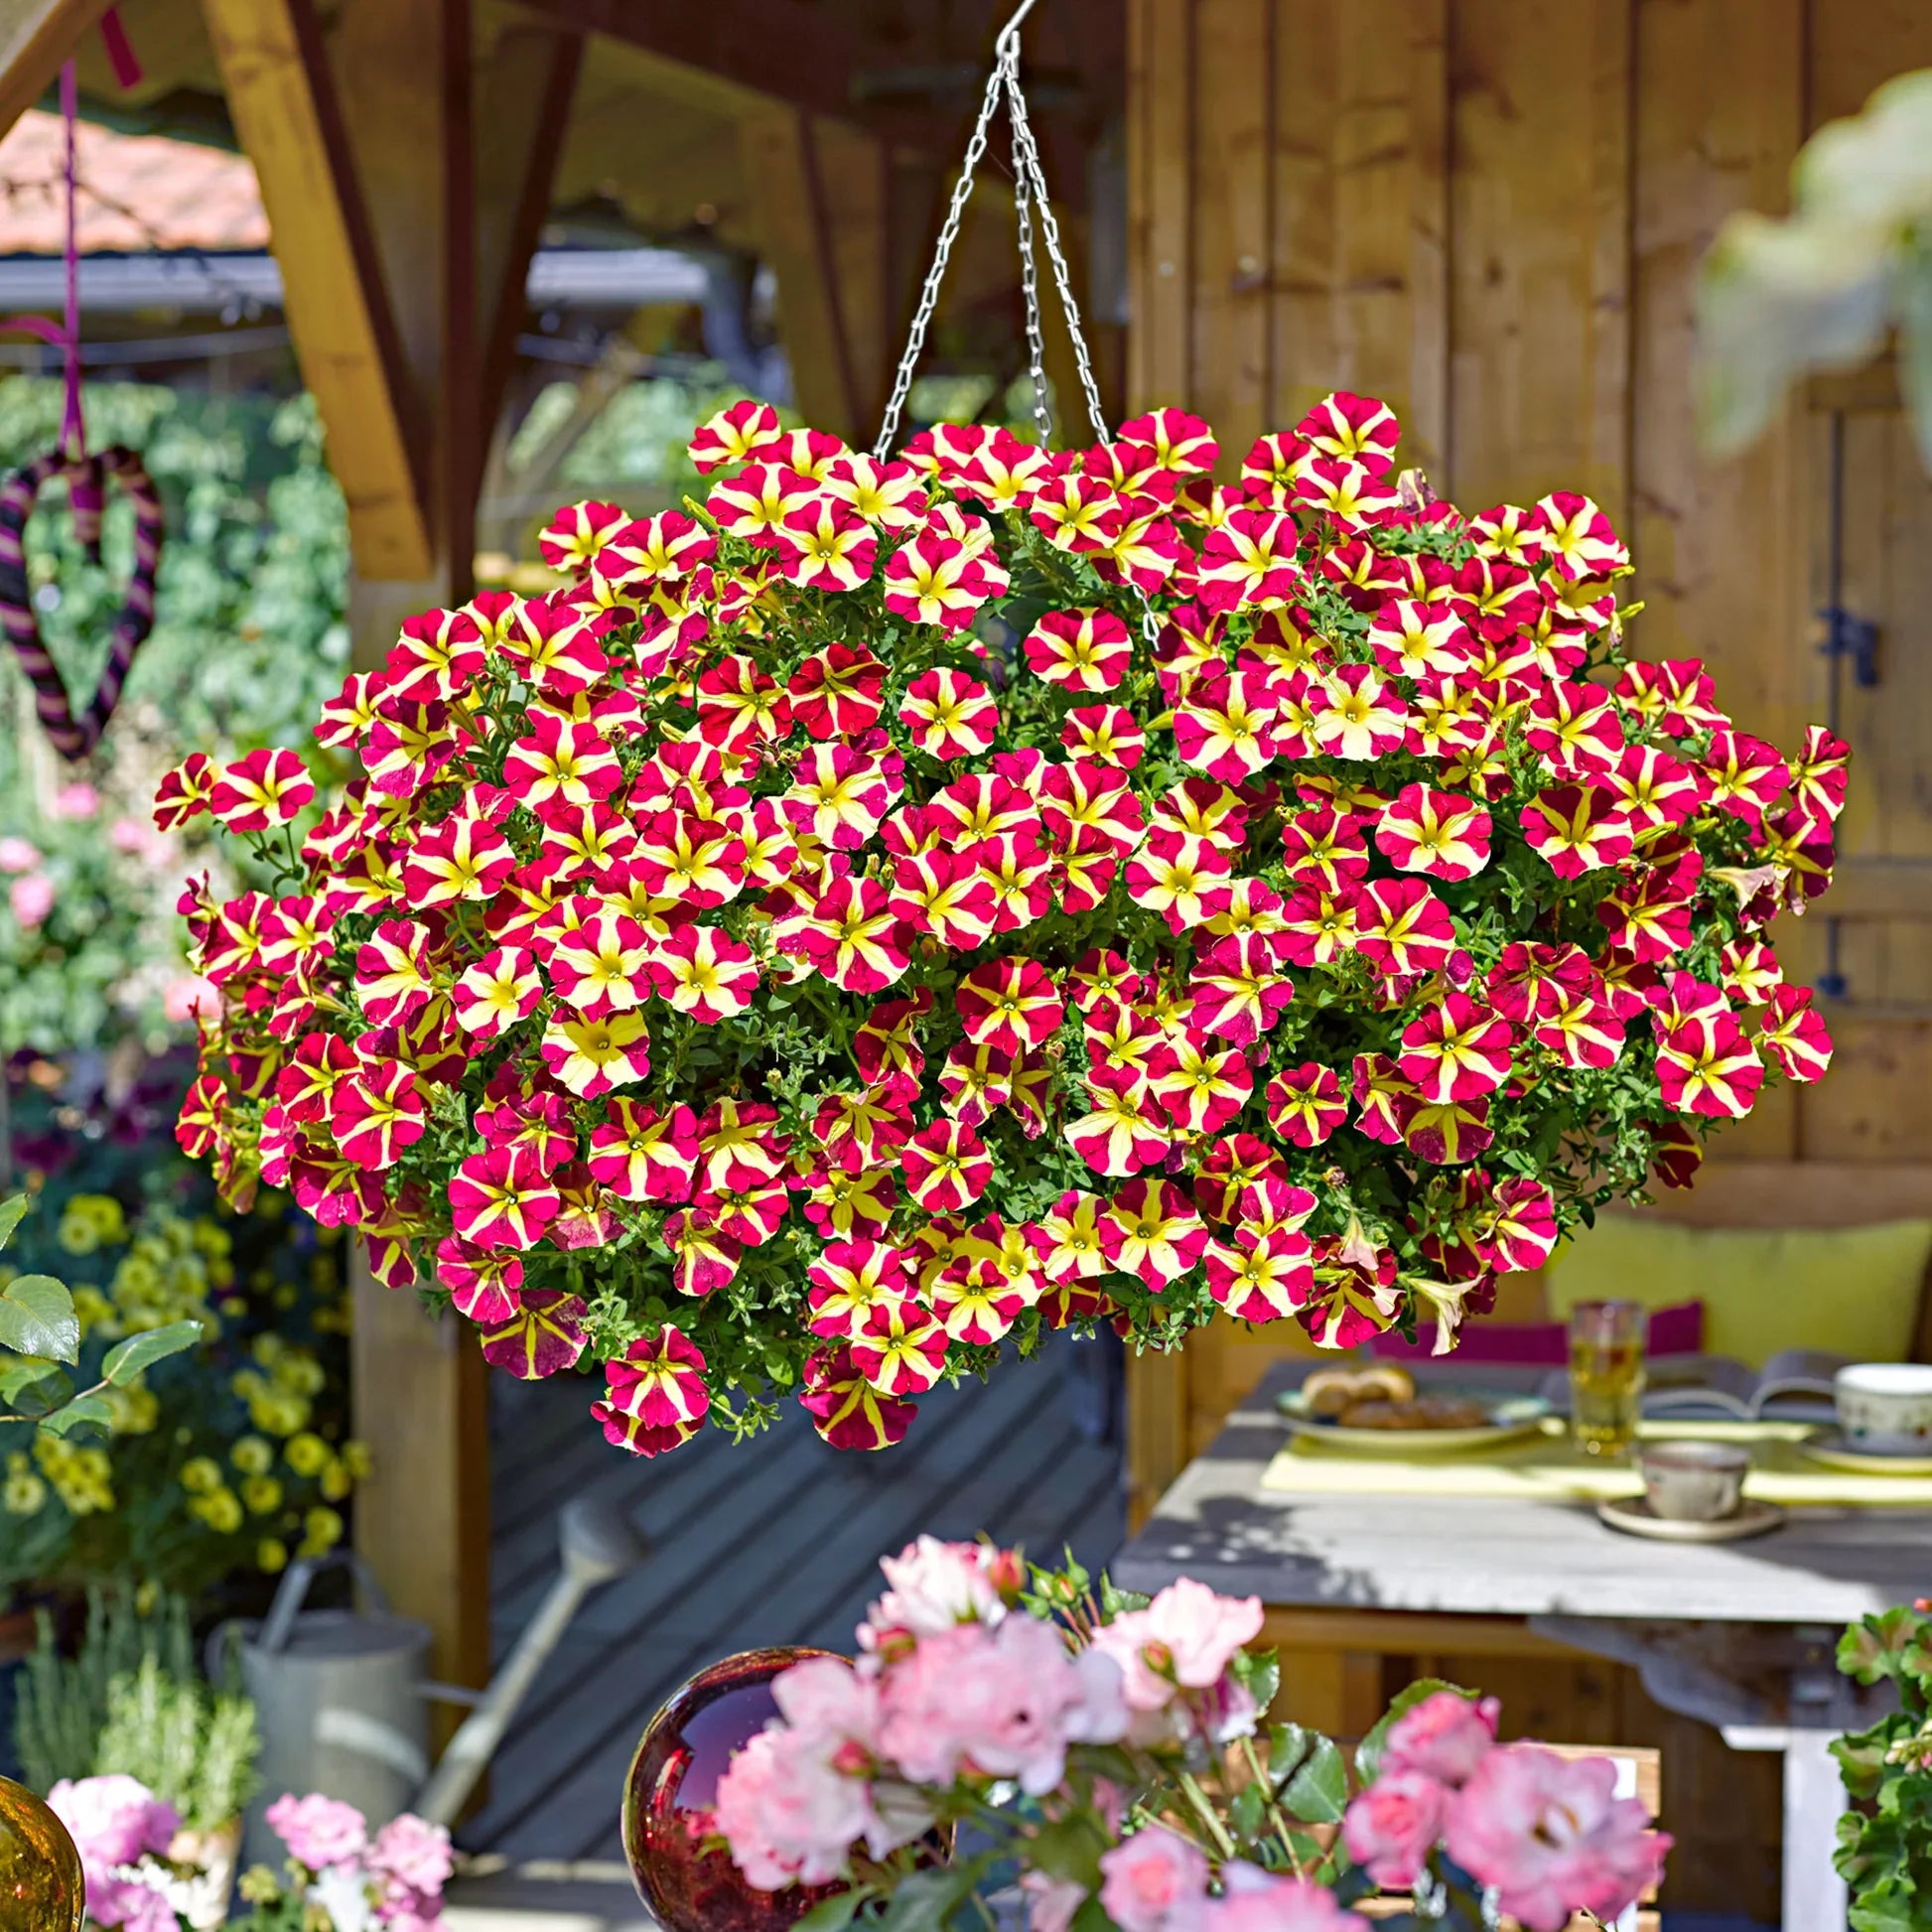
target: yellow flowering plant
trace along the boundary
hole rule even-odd
[[[0,1434],[0,1589],[11,1584],[67,1585],[136,1579],[194,1595],[241,1574],[278,1572],[295,1555],[319,1556],[345,1535],[343,1509],[365,1466],[360,1447],[346,1438],[345,1315],[340,1239],[291,1209],[285,1197],[265,1197],[250,1214],[185,1212],[175,1199],[130,1204],[113,1194],[64,1190],[48,1185],[35,1232],[67,1275],[67,1358],[82,1376],[110,1361],[137,1361],[138,1372],[90,1390],[86,1428]],[[25,1279],[0,1269],[0,1310]],[[166,1360],[152,1354],[159,1337],[186,1337]]]

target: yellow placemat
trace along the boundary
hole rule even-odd
[[[1641,1494],[1641,1480],[1629,1464],[1588,1457],[1572,1446],[1562,1422],[1552,1420],[1536,1435],[1494,1449],[1437,1455],[1392,1453],[1372,1456],[1332,1449],[1299,1436],[1277,1453],[1262,1476],[1262,1489],[1272,1492],[1342,1496],[1486,1497],[1563,1502],[1590,1502]],[[1811,1431],[1803,1424],[1715,1422],[1656,1423],[1642,1425],[1643,1437],[1744,1442],[1752,1445],[1756,1459],[1743,1488],[1747,1496],[1784,1505],[1932,1507],[1932,1476],[1863,1475],[1828,1468],[1804,1455],[1797,1446]]]

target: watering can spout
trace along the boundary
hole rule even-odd
[[[579,1498],[565,1505],[559,1516],[559,1547],[565,1570],[589,1587],[610,1581],[642,1563],[649,1552],[648,1539],[623,1515],[607,1504]]]

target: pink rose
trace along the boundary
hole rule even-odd
[[[1614,1797],[1616,1769],[1606,1758],[1567,1759],[1533,1744],[1515,1744],[1490,1751],[1449,1805],[1445,1840],[1449,1856],[1481,1884],[1497,1888],[1501,1909],[1535,1932],[1557,1932],[1579,1908],[1612,1921],[1658,1877],[1670,1841],[1666,1834],[1647,1835],[1650,1819],[1638,1799]]]
[[[56,817],[73,820],[90,818],[97,813],[100,803],[99,794],[93,785],[84,781],[75,781],[64,787],[53,799],[51,809]]]
[[[1441,1834],[1449,1798],[1443,1784],[1419,1771],[1405,1769],[1386,1774],[1352,1800],[1344,1817],[1342,1835],[1349,1854],[1379,1886],[1407,1887],[1413,1884]]]
[[[863,1648],[876,1648],[879,1636],[890,1631],[906,1631],[915,1636],[934,1635],[962,1622],[998,1623],[1006,1613],[1005,1589],[1018,1584],[1020,1574],[1007,1554],[987,1545],[946,1542],[924,1534],[895,1557],[880,1560],[890,1588],[872,1604],[858,1632]]]
[[[1020,1886],[1027,1903],[1029,1932],[1067,1932],[1073,1918],[1088,1897],[1087,1887],[1078,1880],[1054,1876],[1038,1869],[1029,1869],[1021,1875]]]
[[[10,890],[11,908],[16,921],[24,928],[38,927],[52,910],[56,896],[54,882],[44,874],[30,873],[15,879]]]
[[[1473,1700],[1446,1689],[1428,1696],[1397,1719],[1388,1731],[1382,1761],[1382,1773],[1409,1769],[1453,1787],[1461,1785],[1477,1768],[1493,1747],[1500,1707],[1495,1697]]]
[[[41,862],[43,854],[25,838],[9,835],[0,838],[0,873],[12,875],[33,871]]]
[[[1136,1719],[1130,1736],[1142,1745],[1169,1741],[1185,1732],[1184,1714],[1170,1711],[1182,1688],[1204,1693],[1196,1702],[1209,1734],[1221,1742],[1251,1730],[1256,1713],[1252,1698],[1225,1673],[1232,1657],[1261,1631],[1262,1611],[1259,1598],[1228,1599],[1192,1580],[1183,1579],[1160,1592],[1145,1609],[1122,1613],[1093,1633],[1092,1648],[1113,1659],[1122,1670],[1126,1700]]]
[[[920,1639],[910,1654],[889,1666],[882,1680],[880,1736],[883,1752],[914,1782],[946,1784],[967,1764],[991,1775],[1014,1777],[1030,1795],[1040,1796],[1060,1783],[1069,1742],[1119,1740],[1129,1721],[1116,1664],[1090,1650],[1070,1654],[1056,1625],[1021,1614],[992,1627],[968,1622]]]
[[[1330,1892],[1314,1882],[1273,1874],[1245,1862],[1232,1861],[1222,1868],[1222,1896],[1208,1902],[1202,1932],[1369,1932],[1367,1920],[1341,1907]]]
[[[1122,1932],[1194,1932],[1208,1924],[1206,1886],[1210,1867],[1201,1850],[1165,1827],[1153,1824],[1101,1855],[1101,1905]]]
[[[181,1823],[179,1815],[131,1775],[114,1774],[58,1782],[48,1794],[48,1804],[68,1829],[85,1865],[92,1869],[135,1864],[145,1853],[165,1854]]]
[[[314,1792],[301,1798],[286,1793],[267,1808],[264,1821],[282,1839],[292,1858],[315,1872],[357,1862],[369,1848],[366,1826],[362,1815],[351,1805]]]
[[[211,982],[195,975],[183,975],[170,980],[163,990],[162,1001],[164,1017],[172,1023],[185,1023],[193,1018],[198,1008],[212,1013],[218,1005],[218,993]]]
[[[384,1825],[376,1835],[366,1861],[371,1871],[394,1880],[414,1893],[437,1897],[454,1869],[449,1830],[409,1814],[403,1814]]]
[[[748,1882],[761,1890],[775,1890],[793,1882],[824,1883],[848,1871],[850,1849],[876,1822],[865,1780],[835,1769],[820,1739],[776,1725],[758,1734],[736,1753],[717,1785],[714,1817]]]
[[[788,1668],[772,1681],[772,1695],[787,1725],[793,1730],[835,1747],[851,1745],[869,1759],[878,1752],[879,1689],[876,1681],[862,1677],[844,1658],[809,1658]]]
[[[165,1893],[139,1878],[119,1878],[89,1871],[84,1877],[88,1924],[108,1928],[110,1932],[178,1932],[182,1921]]]

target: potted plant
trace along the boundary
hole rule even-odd
[[[1817,727],[1787,756],[1730,723],[1700,664],[1630,655],[1627,551],[1597,505],[1573,492],[1464,514],[1395,466],[1397,420],[1376,400],[1339,394],[1246,453],[1228,483],[1207,424],[1158,409],[1088,451],[1047,452],[999,429],[937,425],[888,461],[741,402],[702,427],[691,448],[710,494],[639,522],[595,501],[561,512],[542,540],[558,588],[425,614],[322,711],[319,756],[192,757],[162,784],[159,824],[212,814],[248,853],[248,890],[188,896],[195,964],[219,991],[178,1133],[235,1200],[284,1183],[321,1222],[361,1232],[378,1278],[470,1317],[490,1360],[523,1377],[603,1363],[597,1419],[614,1444],[650,1455],[716,1419],[743,1434],[794,1391],[833,1444],[880,1449],[905,1435],[919,1394],[1056,1326],[1110,1322],[1141,1347],[1170,1348],[1215,1313],[1298,1323],[1330,1348],[1432,1320],[1442,1349],[1505,1270],[1534,1267],[1606,1200],[1689,1179],[1709,1129],[1747,1112],[1767,1080],[1817,1078],[1831,1049],[1808,990],[1786,983],[1763,929],[1827,885],[1847,748]],[[317,769],[353,757],[362,768],[319,810]]]

